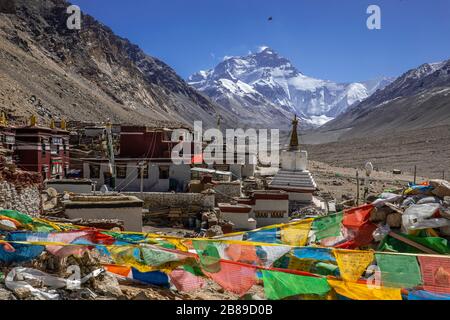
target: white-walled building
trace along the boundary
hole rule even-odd
[[[136,232],[142,232],[143,223],[142,218],[143,201],[133,196],[115,195],[73,195],[67,200],[63,201],[66,215],[71,219],[79,219],[79,218],[87,220],[94,219],[116,219],[124,222],[125,231]]]
[[[222,219],[228,220],[234,223],[236,229],[245,230],[250,229],[251,224],[248,219],[252,219],[256,220],[258,228],[271,225],[285,223],[289,222],[289,194],[283,191],[255,191],[252,197],[248,198],[238,198],[236,203],[220,203],[219,207]]]
[[[93,181],[86,179],[53,179],[51,180],[46,180],[44,183],[46,188],[54,188],[58,193],[62,194],[66,192],[70,193],[81,194],[85,194],[93,192]]]
[[[141,188],[141,168],[140,163],[144,162],[143,171],[143,192],[167,192],[171,191],[180,192],[184,192],[187,190],[191,176],[191,166],[186,164],[177,165],[171,162],[170,159],[147,159],[139,158],[131,159],[118,158],[116,161],[116,173],[115,190],[119,192],[140,192]],[[104,185],[110,185],[110,167],[108,159],[88,158],[90,159],[83,159],[83,174],[85,179],[90,179],[96,183],[96,189],[98,190]]]

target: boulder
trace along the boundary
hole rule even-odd
[[[370,220],[370,222],[378,223],[379,222],[385,222],[389,214],[393,213],[393,210],[390,208],[386,206],[384,206],[380,208],[374,208],[371,213]]]
[[[443,198],[447,196],[450,196],[450,184],[448,181],[444,180],[431,180],[430,183],[430,185],[434,187],[434,190],[431,192],[435,195],[441,198]]]
[[[402,225],[402,215],[398,213],[388,214],[386,221],[387,225],[392,228],[400,228]]]
[[[0,301],[11,300],[17,300],[13,293],[8,290],[1,285],[0,286]]]
[[[94,279],[92,285],[93,290],[97,293],[108,297],[114,297],[118,298],[123,296],[123,294],[118,281],[116,277],[110,274],[106,273],[99,277]]]
[[[206,237],[209,237],[222,236],[223,234],[222,228],[218,225],[214,225],[206,231]]]

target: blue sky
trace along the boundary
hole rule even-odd
[[[71,0],[83,10],[110,27],[117,34],[137,44],[148,54],[159,58],[171,66],[184,78],[197,71],[211,68],[221,61],[224,56],[245,55],[250,51],[256,51],[259,46],[269,46],[290,60],[300,71],[309,76],[341,82],[362,81],[381,76],[396,76],[423,63],[439,61],[450,58],[450,1],[445,0],[241,0]],[[370,4],[380,5],[382,12],[382,30],[368,30],[366,26],[367,8]],[[273,16],[273,22],[268,21],[269,16]]]

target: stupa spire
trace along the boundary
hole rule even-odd
[[[298,130],[298,124],[299,122],[297,116],[295,115],[294,119],[292,122],[292,129],[289,147],[290,150],[297,150],[299,149]]]

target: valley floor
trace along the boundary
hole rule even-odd
[[[400,169],[404,174],[412,175],[414,171],[414,166],[417,166],[417,175],[437,179],[442,179],[444,172],[447,179],[450,177],[450,126],[442,126],[438,127],[402,132],[397,132],[384,136],[379,136],[335,142],[325,144],[309,145],[302,146],[307,149],[311,160],[323,162],[336,167],[353,168],[364,168],[366,161],[371,161],[376,169],[380,171],[391,172],[395,169]]]

